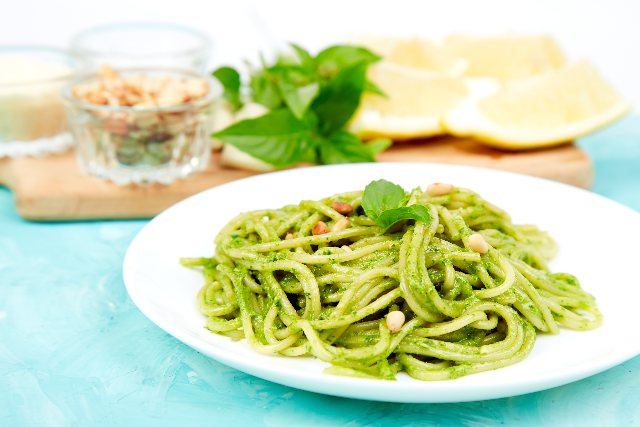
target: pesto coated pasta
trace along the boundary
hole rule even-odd
[[[595,329],[602,321],[593,297],[581,289],[578,280],[571,274],[550,272],[547,265],[557,250],[552,238],[535,226],[513,224],[508,214],[467,189],[441,186],[427,191],[416,189],[406,194],[405,206],[420,205],[427,209],[429,220],[402,219],[384,230],[364,211],[362,191],[339,194],[325,199],[240,214],[223,228],[215,239],[215,254],[212,258],[182,259],[183,265],[202,269],[206,282],[196,297],[209,330],[236,339],[246,339],[256,352],[294,357],[311,355],[331,364],[327,371],[337,374],[393,379],[400,370],[419,380],[442,380],[507,366],[522,360],[531,352],[538,333],[558,334],[560,327],[578,330]]]

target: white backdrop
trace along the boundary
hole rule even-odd
[[[78,31],[99,24],[127,21],[158,21],[179,23],[195,27],[209,34],[216,44],[212,65],[223,63],[237,64],[244,58],[255,59],[259,50],[270,52],[287,41],[293,41],[314,50],[361,33],[421,35],[438,38],[456,31],[474,34],[489,34],[506,32],[547,33],[554,35],[572,58],[588,58],[595,62],[606,77],[639,109],[640,102],[640,2],[633,0],[483,0],[388,0],[384,1],[342,0],[174,0],[109,0],[105,1],[75,0],[0,0],[0,44],[43,44],[64,47],[71,36]]]

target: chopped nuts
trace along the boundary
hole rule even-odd
[[[334,224],[332,228],[332,231],[339,231],[343,230],[347,228],[349,224],[349,218],[347,217],[343,217]]]
[[[315,235],[319,235],[327,233],[329,229],[326,223],[322,221],[319,221],[313,226],[312,230],[312,234]]]
[[[110,67],[103,65],[98,72],[99,80],[90,83],[80,84],[73,88],[73,94],[76,98],[93,104],[141,108],[141,105],[153,107],[159,106],[164,107],[176,106],[205,96],[209,91],[209,86],[206,80],[198,78],[179,79],[166,77],[151,77],[139,75],[124,77]]]
[[[475,234],[470,235],[468,239],[468,244],[471,250],[482,254],[486,253],[489,249],[489,245],[481,234],[477,233],[473,233]]]
[[[338,201],[334,201],[333,203],[332,201],[331,207],[339,213],[343,215],[347,215],[351,213],[353,209],[352,205],[347,203]]]
[[[396,310],[391,312],[387,314],[386,319],[386,324],[391,333],[397,332],[401,329],[405,322],[405,316],[403,312]]]
[[[291,233],[287,233],[285,236],[285,240],[292,240],[294,237],[295,236]]]
[[[438,196],[445,195],[449,193],[454,189],[453,185],[445,183],[432,183],[427,187],[426,191],[428,195],[433,196]]]

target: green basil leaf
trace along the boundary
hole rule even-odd
[[[401,207],[404,203],[406,199],[406,194],[404,189],[398,185],[385,180],[381,179],[369,183],[365,188],[362,200],[362,206],[367,216],[377,222],[377,220],[383,212]]]
[[[230,67],[222,66],[211,73],[221,84],[223,88],[223,98],[229,102],[234,110],[239,110],[242,106],[240,95],[240,89],[241,85],[240,74],[234,69]]]
[[[385,92],[377,85],[371,81],[370,80],[366,80],[365,85],[365,92],[371,93],[377,95],[387,98],[387,96]]]
[[[264,71],[269,74],[272,81],[284,80],[298,86],[302,86],[310,83],[316,80],[316,76],[297,63],[286,65],[279,63],[265,69]]]
[[[300,119],[305,115],[311,104],[315,99],[319,92],[319,87],[318,83],[311,83],[305,86],[297,87],[288,82],[280,81],[278,86],[286,104],[295,116]]]
[[[318,146],[322,143],[322,139],[313,136],[309,138],[302,141],[300,161],[315,164],[319,164],[319,151]]]
[[[297,119],[288,109],[282,108],[268,113],[255,119],[243,120],[212,135],[212,136],[232,145],[252,156],[277,167],[284,167],[298,162],[305,153],[305,143],[313,137],[313,130],[316,125],[315,117],[309,113],[303,120]]]
[[[316,63],[314,59],[309,52],[300,46],[294,43],[290,43],[290,45],[299,60],[300,66],[306,70],[310,73],[314,73],[315,71]]]
[[[311,108],[314,110],[318,117],[320,125],[320,133],[324,135],[328,135],[344,127],[358,108],[364,88],[366,75],[367,64],[357,64],[343,69],[322,88],[317,98],[313,103]]]
[[[295,64],[291,65],[286,65],[278,64],[263,70],[270,80],[275,83],[281,97],[289,108],[297,118],[301,119],[305,115],[311,104],[318,94],[320,89],[319,85],[315,80],[315,76],[299,65]]]
[[[375,221],[382,228],[386,231],[391,226],[399,221],[404,220],[411,219],[428,223],[431,221],[431,216],[428,209],[425,206],[416,204],[383,211]]]
[[[251,96],[254,101],[263,105],[268,108],[273,110],[282,106],[283,102],[282,98],[275,82],[270,74],[264,70],[258,71],[251,74],[249,84],[251,91]]]
[[[364,143],[372,154],[373,157],[389,148],[392,144],[392,140],[385,138],[377,138]]]
[[[378,61],[382,58],[365,48],[347,45],[336,45],[325,49],[318,53],[315,59],[317,66],[318,72],[322,77],[331,78],[341,70],[345,68],[351,67],[357,64],[363,64],[368,65]]]
[[[388,140],[377,140],[367,143],[363,143],[358,137],[351,133],[344,131],[338,131],[328,137],[321,140],[319,145],[320,159],[322,163],[329,164],[359,162],[371,162],[375,161],[375,155],[387,148],[392,143]]]

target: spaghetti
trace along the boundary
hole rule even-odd
[[[392,380],[400,370],[419,380],[443,380],[506,366],[520,361],[531,352],[537,333],[557,334],[560,327],[578,330],[595,329],[602,321],[593,297],[582,290],[576,277],[565,273],[551,273],[546,265],[556,252],[554,240],[534,226],[513,224],[508,214],[469,190],[454,187],[444,194],[431,195],[418,189],[408,192],[406,206],[418,204],[428,208],[430,221],[402,220],[384,231],[362,209],[363,192],[342,193],[319,201],[302,201],[299,205],[242,213],[227,224],[216,237],[215,257],[182,259],[183,265],[202,269],[206,281],[197,297],[208,330],[237,339],[246,339],[256,352],[286,356],[314,356],[332,365],[326,371],[339,374]],[[486,242],[485,250],[476,249],[474,239]],[[393,327],[389,327],[389,313],[393,313]],[[317,233],[320,221],[327,226]]]

